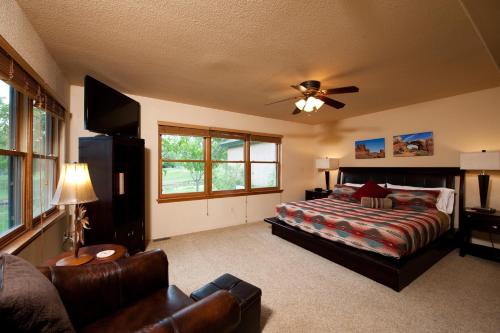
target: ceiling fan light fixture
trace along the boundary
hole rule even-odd
[[[313,96],[307,98],[305,105],[302,111],[309,112],[315,111],[316,101],[316,100]]]
[[[306,100],[305,99],[301,99],[296,102],[295,103],[296,107],[300,110],[303,111],[306,104]]]
[[[324,102],[325,101],[320,100],[322,99],[315,98],[315,106],[316,110],[317,110],[323,106]]]
[[[295,104],[298,109],[305,112],[312,112],[318,110],[324,103],[323,101],[312,96],[311,96],[306,99],[302,99],[298,100]]]
[[[326,95],[352,93],[359,92],[359,88],[355,86],[350,86],[320,90],[321,85],[319,81],[310,80],[302,82],[300,85],[292,85],[291,87],[299,91],[304,97],[300,96],[296,96],[279,101],[266,104],[268,105],[293,99],[296,99],[295,105],[296,107],[291,114],[295,115],[299,114],[303,111],[308,113],[317,111],[325,104],[330,107],[337,109],[344,108],[345,104],[329,97]]]

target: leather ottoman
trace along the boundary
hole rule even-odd
[[[241,308],[241,320],[234,332],[245,333],[251,333],[260,332],[261,298],[262,293],[260,289],[255,286],[244,281],[230,274],[226,273],[215,280],[195,291],[190,295],[191,299],[198,301],[220,290],[225,290],[230,292],[237,300]]]

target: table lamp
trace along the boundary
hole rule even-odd
[[[328,192],[330,189],[330,177],[329,170],[334,170],[339,168],[339,161],[338,159],[330,158],[327,157],[325,158],[316,159],[316,167],[318,170],[325,171],[325,175],[326,189]]]
[[[84,244],[84,238],[83,229],[89,229],[88,224],[88,218],[85,217],[86,209],[83,204],[98,200],[92,186],[87,164],[85,163],[65,163],[62,168],[57,188],[51,202],[54,205],[74,205],[74,218],[73,255],[59,260],[55,265],[74,266],[83,264],[93,259],[91,255],[83,254],[79,255],[79,247]]]
[[[480,199],[480,207],[471,208],[477,211],[487,213],[494,213],[495,209],[487,207],[487,199],[489,183],[489,175],[484,171],[491,170],[500,170],[500,151],[488,152],[484,150],[481,152],[460,153],[460,168],[463,170],[480,170],[481,172],[478,176]]]

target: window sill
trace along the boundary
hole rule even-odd
[[[58,210],[46,217],[44,224],[39,224],[31,230],[26,231],[11,241],[3,247],[0,250],[1,253],[7,253],[16,255],[24,249],[44,232],[54,225],[59,220],[67,215],[65,210]]]
[[[231,193],[214,193],[210,195],[204,195],[182,196],[183,197],[158,198],[156,202],[160,203],[179,202],[184,201],[201,200],[212,199],[216,199],[229,197],[244,196],[259,195],[263,194],[282,193],[284,189],[267,189],[265,190],[257,190],[249,192]]]

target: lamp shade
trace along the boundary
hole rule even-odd
[[[488,152],[485,151],[481,152],[476,152],[460,153],[460,168],[463,170],[500,170],[500,151],[494,151]]]
[[[57,188],[50,204],[56,205],[79,204],[91,202],[98,200],[92,186],[91,180],[89,174],[87,163],[65,163],[62,168]]]
[[[319,158],[321,159],[316,159],[316,167],[317,169],[326,170],[331,170],[338,169],[339,165],[339,160],[334,158]]]

